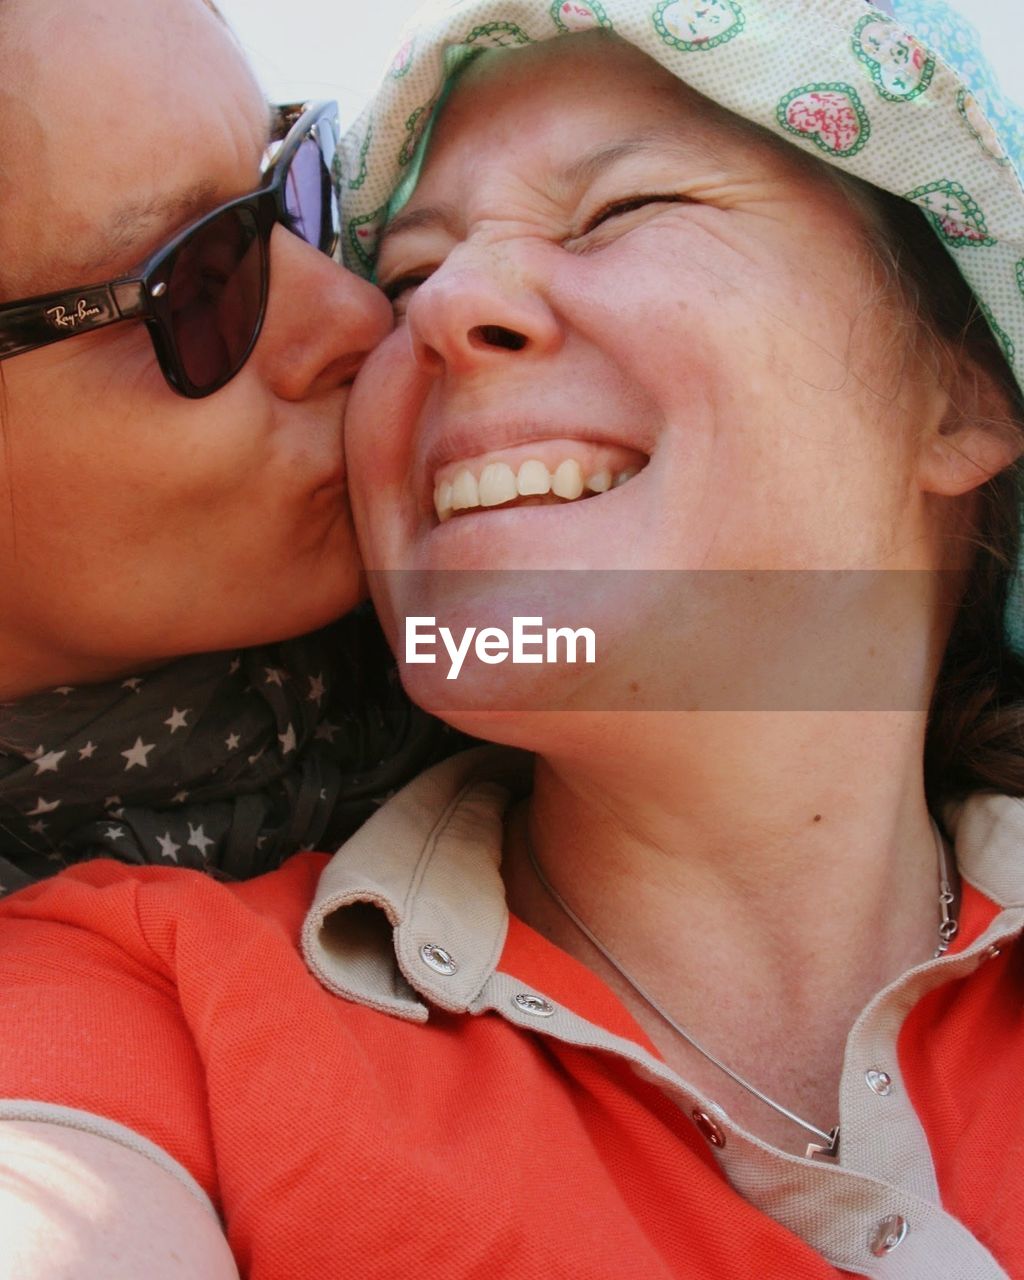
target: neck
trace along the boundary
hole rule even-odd
[[[528,817],[529,839],[552,884],[629,973],[698,1038],[734,1067],[771,1091],[772,1055],[791,1064],[794,1044],[832,1093],[849,1028],[868,998],[908,967],[931,957],[938,939],[938,867],[921,777],[924,717],[913,713],[793,713],[665,713],[656,718],[618,716],[589,750],[585,731],[571,750],[539,760]],[[508,871],[513,907],[559,944],[610,979],[609,966],[542,890],[514,843]],[[612,981],[662,1049],[671,1039],[620,981]]]

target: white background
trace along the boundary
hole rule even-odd
[[[219,6],[240,37],[254,63],[271,100],[284,101],[335,97],[340,103],[343,126],[348,123],[371,94],[396,42],[399,28],[418,6],[420,0],[218,0]],[[956,0],[957,7],[976,25],[1005,90],[1024,106],[1024,0]]]

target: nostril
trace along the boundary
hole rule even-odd
[[[497,325],[479,325],[470,330],[469,339],[473,345],[492,347],[514,351],[522,350],[527,344],[527,338],[519,332]]]

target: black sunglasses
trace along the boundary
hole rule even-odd
[[[0,360],[131,318],[146,322],[163,376],[176,393],[195,399],[215,393],[240,371],[253,349],[263,325],[269,288],[269,241],[277,222],[326,254],[334,255],[340,231],[340,211],[331,173],[339,133],[337,104],[328,102],[275,107],[271,133],[284,140],[269,149],[270,159],[259,189],[217,208],[179,233],[128,276],[105,283],[30,298],[0,306]]]

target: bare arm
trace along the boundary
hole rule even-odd
[[[239,1280],[239,1274],[217,1219],[178,1179],[146,1157],[104,1137],[54,1124],[32,1121],[4,1121],[0,1127],[0,1280],[140,1280]]]

